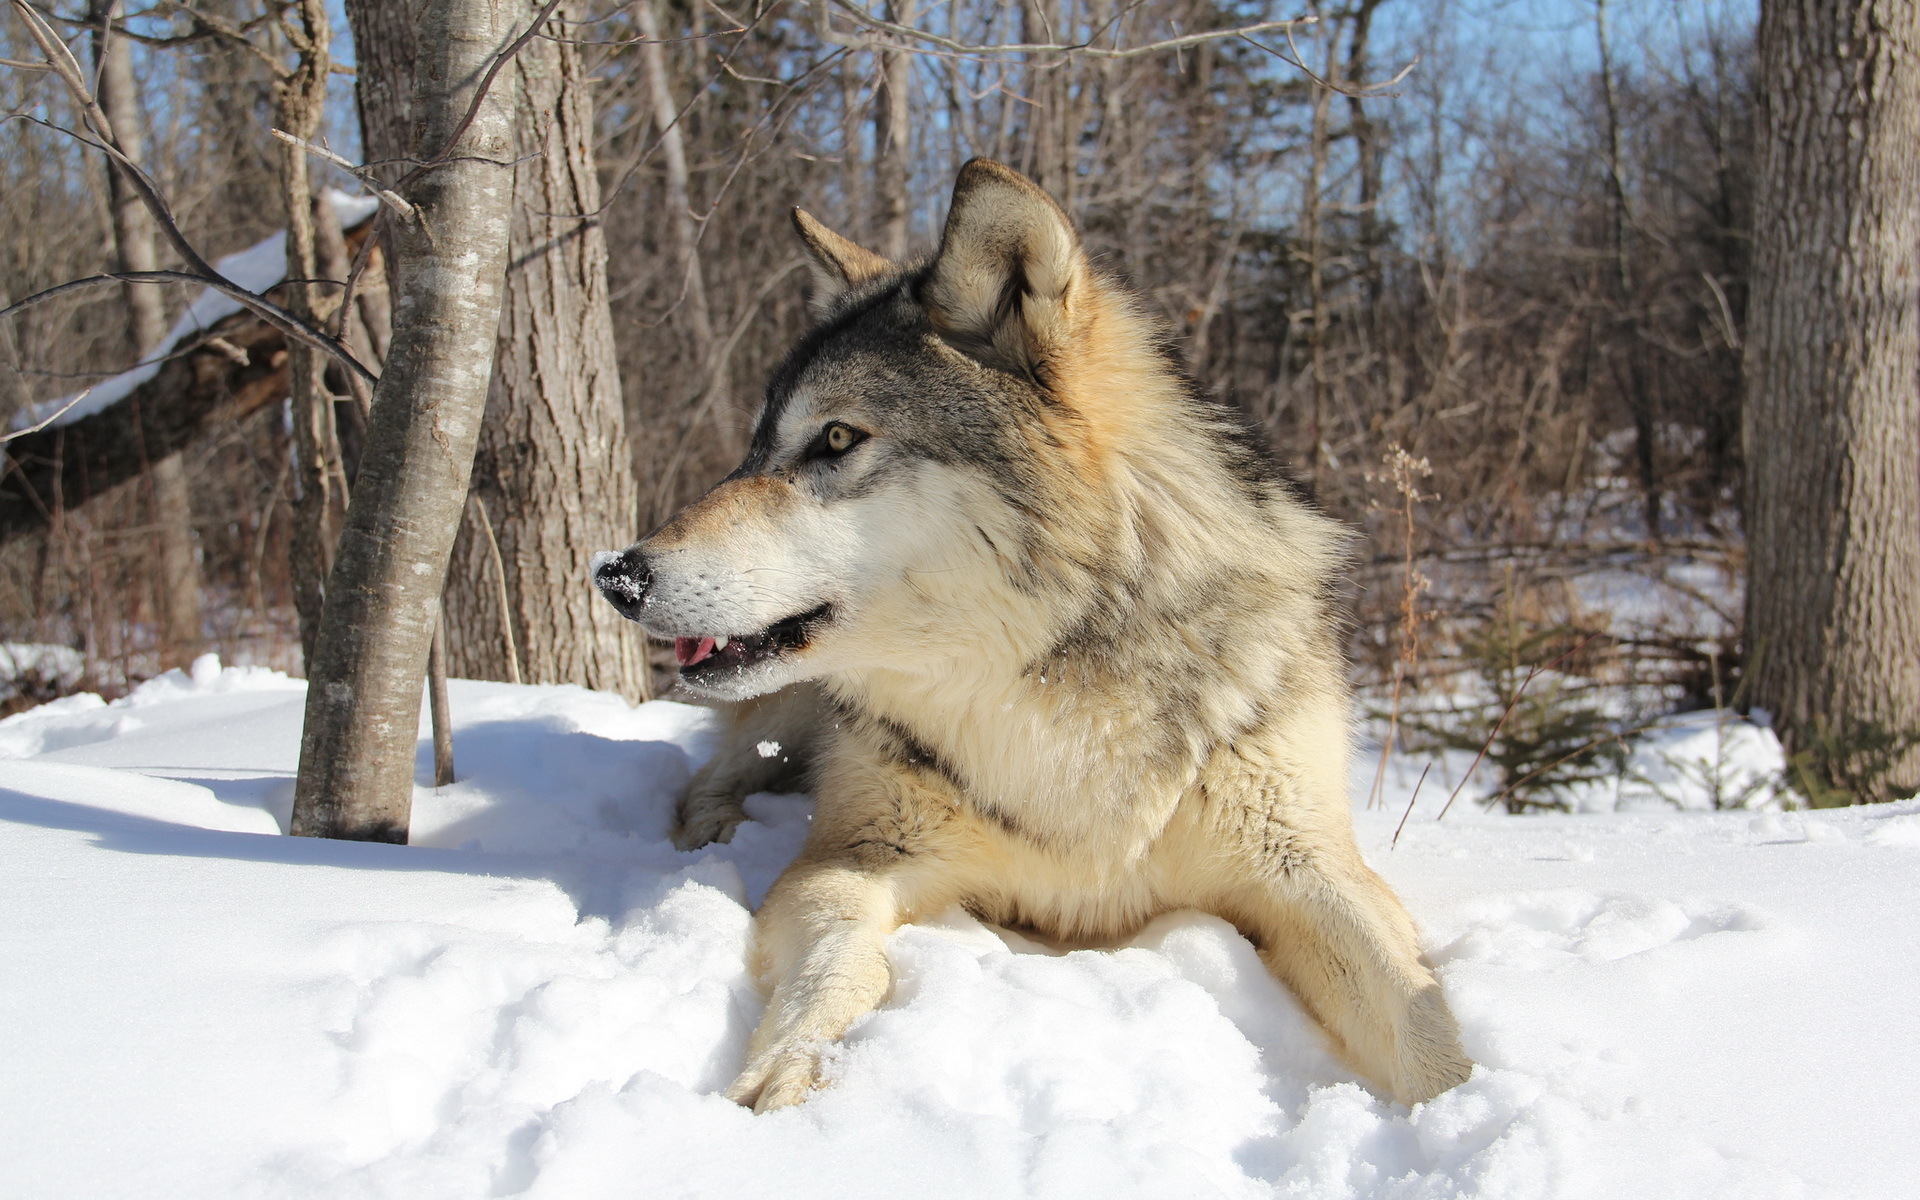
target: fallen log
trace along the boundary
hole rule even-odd
[[[138,385],[123,399],[89,416],[11,439],[0,450],[0,545],[46,526],[56,512],[78,508],[90,498],[141,475],[150,462],[187,447],[218,426],[240,420],[285,397],[288,387],[286,346],[282,333],[248,313],[236,313],[214,324],[198,346],[162,364],[153,377]]]

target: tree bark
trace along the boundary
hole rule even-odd
[[[161,666],[181,666],[198,654],[203,644],[200,578],[192,521],[190,489],[180,452],[152,453],[147,466],[155,528],[156,589]],[[94,0],[89,18],[96,24],[92,37],[98,79],[97,98],[127,157],[139,164],[145,160],[146,124],[137,89],[128,39],[111,35],[108,23],[115,17],[119,0]],[[153,221],[119,165],[108,162],[109,204],[121,271],[155,271],[158,267]],[[129,319],[127,343],[136,358],[155,351],[169,333],[162,291],[151,285],[125,284],[123,290]]]
[[[488,66],[528,21],[526,7],[506,0],[426,0],[417,26],[413,157],[424,164],[403,189],[415,215],[392,221],[394,329],[385,371],[376,390],[367,441],[333,570],[309,679],[292,833],[401,842],[407,838],[423,682],[450,553],[464,503],[487,394],[502,302],[512,207],[512,99],[502,86],[476,94]]]
[[[297,464],[289,561],[304,662],[311,673],[328,576],[346,511],[347,489],[331,394],[325,385],[326,358],[314,348],[299,343],[289,346],[290,413]],[[322,0],[301,0],[298,10],[301,39],[295,70],[275,85],[278,127],[304,141],[314,139],[324,114],[326,82],[330,68],[330,27]],[[304,149],[281,143],[281,188],[288,222],[286,238],[287,277],[291,280],[314,280],[320,273],[308,158]],[[314,285],[296,282],[288,287],[285,302],[295,314],[310,320],[332,308],[339,295],[326,296]]]
[[[492,519],[498,554],[475,514],[463,523],[454,548],[446,594],[448,667],[455,676],[539,683],[577,683],[639,699],[648,697],[650,679],[639,632],[605,605],[590,587],[585,561],[593,550],[627,544],[636,534],[636,489],[624,420],[606,277],[606,246],[597,213],[601,200],[594,158],[592,100],[579,47],[538,37],[524,48],[495,84],[514,104],[515,184],[511,253],[493,379],[473,474],[475,495]],[[404,4],[349,0],[357,44],[378,43],[381,52],[358,65],[363,135],[369,160],[400,158],[407,152],[408,108],[382,110],[383,98],[405,94],[398,81],[412,77],[415,35]]]
[[[914,54],[903,45],[880,50],[879,94],[875,105],[875,178],[877,252],[896,261],[905,261],[909,251],[910,181],[911,88]],[[887,21],[910,27],[917,16],[917,0],[890,0],[886,7]]]
[[[1920,790],[1920,746],[1900,743],[1920,734],[1920,318],[1916,310],[1916,256],[1920,253],[1920,7],[1913,0],[1770,0],[1761,7],[1760,50],[1762,168],[1756,211],[1744,429],[1749,567],[1747,638],[1752,703],[1770,709],[1789,752],[1813,763],[1829,785],[1855,799],[1888,799]]]
[[[624,545],[635,536],[637,492],[625,428],[608,292],[604,235],[597,213],[601,199],[593,151],[593,104],[578,46],[542,39],[527,45],[512,67],[517,160],[511,260],[497,346],[497,362],[474,474],[474,492],[495,526],[498,554],[476,519],[465,520],[457,542],[447,591],[449,668],[456,676],[544,683],[577,683],[637,700],[649,696],[649,678],[640,634],[589,587],[588,557],[596,549]],[[509,607],[500,604],[502,573]]]

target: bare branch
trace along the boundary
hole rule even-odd
[[[667,45],[716,39],[748,32],[749,26],[742,25],[736,27],[703,34],[669,38],[650,39],[643,36],[618,39],[590,39],[574,38],[543,32],[537,35],[540,39],[576,45],[613,46],[624,46],[654,44]],[[575,25],[584,22],[570,22]],[[560,22],[550,21],[554,25]]]
[[[0,445],[37,433],[49,427],[86,398],[94,390],[90,387],[74,395],[60,408],[29,427],[8,433],[0,437]]]
[[[1293,38],[1293,31],[1289,29],[1287,34],[1291,55],[1264,44],[1245,33],[1235,34],[1248,44],[1278,59],[1304,74],[1314,83],[1338,94],[1357,99],[1382,95],[1401,82],[1413,71],[1420,61],[1418,54],[1390,79],[1371,84],[1354,85],[1331,80],[1307,66]]]
[[[275,128],[269,130],[273,136],[282,141],[341,168],[368,186],[377,198],[394,208],[400,215],[410,218],[415,215],[415,208],[401,196],[376,184],[368,168],[355,164],[334,152]]]
[[[37,10],[26,0],[9,0],[12,7],[27,26],[29,34],[46,57],[49,68],[62,80],[103,150],[121,170],[187,268],[186,272],[145,272],[98,276],[86,283],[108,278],[134,282],[196,282],[229,296],[287,336],[321,349],[369,384],[378,378],[354,357],[345,345],[278,305],[226,278],[198,252],[180,229],[167,202],[150,176],[124,153],[79,64]],[[65,287],[54,289],[0,311],[0,318],[22,308],[25,304],[60,293]]]
[[[106,273],[70,281],[36,293],[0,310],[1,320],[73,291],[112,282],[135,283],[185,283],[202,285],[226,295],[287,336],[299,339],[330,355],[367,383],[377,382],[377,376],[357,360],[341,342],[311,327],[280,306],[216,273],[205,275],[192,272],[163,270],[159,271]],[[330,280],[311,280],[315,283],[338,283]]]
[[[1107,30],[1105,26],[1087,41],[1070,43],[1015,43],[988,45],[967,43],[875,17],[846,0],[833,0],[833,5],[858,25],[955,54],[978,57],[1021,54],[1029,55],[1054,53],[1104,59],[1123,59],[1179,49],[1208,42],[1236,38],[1248,38],[1254,34],[1293,29],[1317,23],[1320,18],[1310,14],[1286,20],[1261,22],[1229,29],[1204,31],[1131,47],[1100,48],[1091,43]],[[823,20],[819,31],[825,39],[836,44],[865,48],[871,38],[850,38],[832,31]]]

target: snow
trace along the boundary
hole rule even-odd
[[[41,684],[62,691],[69,691],[77,685],[85,670],[84,655],[69,646],[45,643],[0,642],[0,702],[20,695],[23,686],[31,690]]]
[[[835,1083],[798,1108],[758,1118],[721,1098],[762,1005],[745,975],[749,909],[805,836],[807,799],[759,795],[732,845],[679,854],[666,841],[672,796],[712,747],[709,713],[667,701],[638,706],[579,689],[453,682],[459,784],[416,788],[413,846],[284,838],[304,693],[300,680],[204,659],[113,702],[73,696],[0,722],[0,905],[8,931],[0,1020],[8,1031],[0,1164],[7,1194],[40,1197],[1004,1197],[1893,1197],[1913,1194],[1920,1031],[1910,1014],[1920,983],[1920,801],[1843,812],[1710,812],[1661,807],[1568,816],[1497,816],[1425,791],[1391,851],[1412,778],[1396,763],[1384,808],[1355,813],[1363,848],[1419,918],[1479,1069],[1458,1089],[1411,1111],[1377,1097],[1329,1054],[1315,1028],[1227,923],[1194,913],[1169,914],[1119,948],[1062,953],[954,911],[900,931],[889,944],[897,986],[831,1058]],[[1672,730],[1667,750],[1720,733],[1699,718]],[[1354,794],[1364,802],[1373,764],[1360,756]]]
[[[158,346],[148,349],[141,365],[89,387],[78,399],[68,396],[24,406],[13,419],[15,430],[30,428],[51,417],[52,427],[67,425],[102,411],[120,401],[157,374],[168,353],[242,309],[238,301],[208,287],[201,291]],[[279,231],[248,248],[215,261],[215,270],[246,290],[261,293],[286,278],[285,233]],[[351,196],[333,189],[326,190],[343,229],[353,229],[373,215],[380,203],[373,196]]]

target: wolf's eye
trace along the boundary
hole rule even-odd
[[[833,422],[825,426],[809,448],[807,458],[836,457],[845,453],[868,437],[865,433],[841,422]]]

